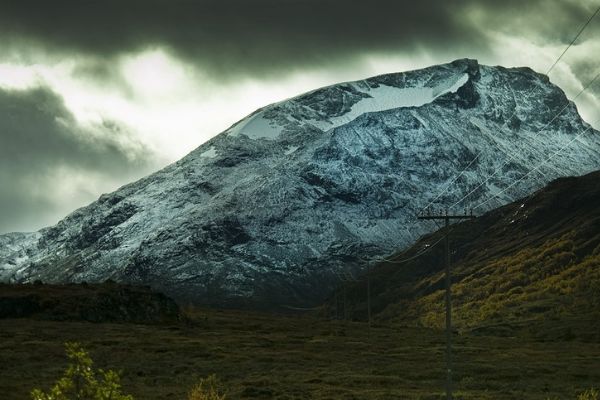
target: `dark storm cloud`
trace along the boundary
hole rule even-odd
[[[59,193],[72,182],[62,181],[89,173],[89,180],[97,179],[111,181],[117,176],[127,181],[128,177],[138,176],[150,168],[152,156],[142,145],[133,145],[123,148],[121,135],[125,135],[116,124],[106,122],[100,127],[102,139],[77,126],[76,122],[65,107],[61,98],[46,87],[25,91],[0,91],[0,217],[0,232],[25,229],[29,227],[39,227],[40,222],[55,222],[57,213],[65,214],[83,200],[91,200],[96,194],[80,192],[87,187],[94,186],[92,181],[80,188],[77,199],[69,198],[68,193]]]
[[[177,54],[224,78],[243,73],[256,76],[316,65],[336,64],[366,53],[387,52],[409,53],[421,49],[431,52],[443,51],[450,46],[476,50],[484,54],[489,44],[484,30],[491,26],[513,32],[519,31],[536,39],[568,42],[574,31],[589,14],[589,10],[576,1],[454,0],[412,0],[375,0],[358,2],[326,0],[295,0],[143,1],[67,1],[63,0],[38,2],[8,0],[0,5],[0,28],[2,35],[16,45],[22,40],[43,41],[44,45],[67,51],[109,56],[140,49],[150,45],[162,45],[171,48]],[[479,24],[464,15],[474,9],[481,10]]]
[[[574,74],[579,77],[581,81],[584,85],[590,82],[598,73],[598,61],[593,58],[585,58],[587,59],[582,59],[571,61],[570,66]],[[592,88],[599,86],[595,84]],[[597,47],[600,49],[600,46]]]
[[[135,102],[137,97],[116,57],[156,46],[165,49],[208,74],[212,83],[229,83],[241,78],[277,78],[309,68],[334,71],[349,69],[364,56],[375,54],[398,55],[409,61],[413,56],[440,62],[462,57],[482,57],[503,64],[515,64],[499,48],[498,32],[541,46],[552,45],[561,51],[598,5],[580,0],[380,0],[358,1],[324,0],[162,0],[48,1],[4,0],[0,2],[0,51],[3,62],[13,62],[18,65],[44,64],[45,58],[75,61],[72,76],[114,90]],[[36,90],[0,92],[0,233],[10,230],[32,229],[53,222],[74,208],[97,197],[99,184],[76,188],[80,198],[72,199],[62,192],[64,186],[83,179],[125,183],[156,167],[153,155],[117,124],[108,122],[96,128],[102,134],[97,135],[79,126],[56,93],[43,87]],[[572,49],[565,58],[576,78],[585,84],[597,74],[597,64],[592,56],[575,58]],[[600,19],[598,15],[577,43],[600,37]],[[573,94],[579,91],[578,82],[570,82]],[[599,95],[598,84],[588,91]],[[61,172],[65,182],[55,181]]]

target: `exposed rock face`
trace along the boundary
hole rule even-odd
[[[408,245],[433,227],[414,222],[414,214],[442,191],[477,154],[481,155],[438,201],[439,206],[453,204],[501,166],[501,172],[471,195],[466,205],[475,204],[506,187],[565,146],[565,150],[487,208],[491,208],[533,191],[555,177],[581,174],[600,168],[600,134],[587,126],[561,90],[533,70],[483,66],[470,59],[411,72],[391,74],[324,88],[258,110],[177,162],[148,177],[124,187],[69,215],[55,226],[19,238],[0,236],[1,279],[24,283],[39,279],[47,282],[102,281],[108,278],[118,281],[151,284],[179,298],[208,304],[266,306],[318,304],[339,281],[339,273],[361,269],[369,257],[381,256]],[[566,106],[560,117],[551,120]]]

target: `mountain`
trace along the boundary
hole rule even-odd
[[[570,338],[581,337],[596,341],[600,340],[600,207],[600,171],[580,177],[560,178],[531,195],[474,219],[450,226],[450,246],[452,250],[453,314],[454,326],[462,330],[503,332],[509,334],[524,331],[541,338]],[[410,249],[373,268],[370,274],[373,313],[380,319],[393,320],[406,325],[444,327],[444,253],[443,238],[447,230],[443,229],[424,237]],[[347,313],[358,318],[367,318],[366,276],[359,281],[346,288]],[[336,308],[332,298],[329,306]]]
[[[600,135],[581,119],[574,104],[548,78],[527,68],[490,67],[466,59],[415,71],[385,75],[323,88],[260,109],[166,168],[98,199],[88,206],[77,210],[55,225],[35,233],[0,235],[0,279],[12,282],[96,282],[111,279],[120,282],[150,284],[181,300],[218,305],[275,307],[284,306],[310,306],[320,303],[339,282],[339,274],[361,271],[371,258],[389,254],[408,245],[433,227],[414,222],[414,215],[449,184],[451,188],[435,201],[438,206],[451,204],[472,190],[468,205],[475,204],[515,182],[528,171],[553,156],[552,160],[482,210],[524,195],[559,176],[578,175],[600,168]],[[491,180],[477,189],[483,178],[492,175]],[[457,172],[466,168],[465,173],[453,184]]]

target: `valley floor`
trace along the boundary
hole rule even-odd
[[[366,323],[334,322],[308,317],[286,317],[228,311],[201,310],[193,313],[193,325],[147,325],[44,321],[25,319],[0,319],[0,397],[5,400],[28,400],[31,387],[47,388],[61,375],[66,363],[63,342],[79,341],[88,349],[97,367],[122,370],[124,392],[133,394],[136,400],[169,399],[185,399],[187,391],[201,378],[215,373],[228,390],[228,399],[443,399],[444,355],[444,332],[423,329],[379,326],[369,329]],[[456,399],[573,399],[582,389],[600,386],[600,343],[584,343],[576,340],[547,342],[518,338],[459,335],[455,337],[455,363]]]

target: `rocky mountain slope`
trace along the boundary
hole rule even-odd
[[[433,227],[414,222],[414,215],[448,185],[460,169],[470,166],[450,190],[436,201],[437,206],[452,204],[500,167],[502,171],[474,192],[467,201],[474,204],[514,182],[523,174],[563,148],[560,155],[499,198],[502,203],[524,195],[559,176],[578,175],[600,168],[600,135],[585,123],[560,89],[530,69],[483,66],[472,60],[461,60],[406,73],[397,73],[327,87],[260,109],[173,164],[156,173],[101,197],[95,202],[72,213],[56,225],[31,234],[0,235],[0,280],[25,283],[40,279],[45,282],[103,281],[109,278],[121,282],[150,284],[182,300],[221,305],[283,306],[316,305],[338,284],[340,272],[362,270],[370,257],[383,256],[408,245]],[[476,163],[468,164],[479,153]]]
[[[523,330],[543,338],[551,335],[564,339],[583,337],[592,340],[600,340],[600,207],[600,171],[576,178],[560,178],[541,190],[528,197],[487,213],[479,218],[451,226],[454,326],[460,329],[514,333]],[[408,250],[373,268],[370,274],[373,312],[379,319],[392,319],[408,325],[444,327],[444,256],[443,237],[445,229],[425,237]],[[347,314],[364,319],[367,314],[366,277],[347,287]],[[431,250],[421,254],[425,248]]]

